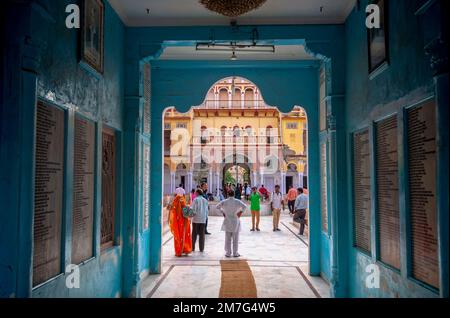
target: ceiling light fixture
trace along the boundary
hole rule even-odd
[[[266,0],[244,0],[246,1],[240,0],[200,0],[199,2],[207,9],[211,11],[215,12],[228,17],[237,17],[249,12],[258,8],[266,2]]]
[[[203,43],[197,43],[196,48],[197,51],[205,51],[228,52],[232,52],[236,53],[236,52],[259,53],[275,53],[275,45],[264,45],[254,44],[242,43],[234,42],[224,43],[206,42]]]

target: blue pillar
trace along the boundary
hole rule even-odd
[[[142,128],[143,102],[139,87],[140,83],[140,75],[139,60],[133,57],[127,59],[124,116],[123,147],[123,238],[123,269],[122,274],[123,278],[122,297],[140,297],[141,289],[141,284],[139,265],[139,236],[140,214],[139,191],[141,184],[139,168],[140,166],[140,133]]]

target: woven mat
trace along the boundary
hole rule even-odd
[[[219,298],[257,298],[257,293],[256,284],[252,273],[247,261],[241,260],[235,261],[221,261],[221,286],[220,291]]]

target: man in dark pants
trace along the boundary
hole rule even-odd
[[[203,192],[202,196],[208,201],[208,194],[207,196],[208,188],[208,184],[205,182],[201,184],[201,189]],[[205,230],[205,234],[207,235],[209,235],[212,234],[207,231],[208,221],[208,215],[206,219]]]
[[[193,201],[191,207],[194,212],[194,216],[192,219],[192,241],[193,251],[195,251],[195,247],[197,239],[197,235],[199,238],[199,248],[200,252],[204,252],[205,240],[205,224],[208,212],[208,204],[207,200],[203,196],[203,192],[200,188],[196,190],[197,197]]]
[[[308,196],[304,193],[303,188],[298,188],[298,195],[295,202],[295,208],[294,221],[298,223],[300,223],[300,234],[302,237],[304,232],[306,221],[305,219],[308,207]]]

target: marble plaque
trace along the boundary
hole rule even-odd
[[[101,247],[102,249],[110,247],[114,244],[114,231],[115,209],[115,189],[116,177],[115,172],[116,156],[115,151],[116,147],[114,131],[109,129],[103,129],[102,138],[102,199],[101,222]]]
[[[150,116],[151,108],[150,110],[151,102],[151,69],[150,64],[146,63],[144,67],[144,114],[143,118],[144,122],[144,133],[149,134],[150,134],[150,130],[151,114]]]
[[[377,211],[380,260],[385,263],[395,268],[400,269],[400,237],[399,208],[399,203],[398,148],[398,141],[397,143],[398,133],[397,116],[393,116],[381,121],[376,124],[376,151]]]
[[[320,151],[320,167],[321,189],[321,205],[322,225],[322,229],[324,232],[328,232],[328,204],[327,181],[327,143],[322,143]]]
[[[36,286],[61,273],[61,238],[62,222],[64,166],[64,151],[65,117],[63,111],[55,107],[38,102],[37,106],[36,121],[35,187],[34,204],[33,251],[33,286]]]
[[[436,288],[439,288],[439,270],[437,228],[436,197],[436,130],[435,107],[434,100],[418,107],[408,109],[407,113],[408,137],[407,141],[408,157],[409,202],[411,229],[411,241],[412,267],[413,277]]]
[[[150,192],[149,194],[150,189],[149,185],[150,171],[150,149],[149,145],[145,144],[144,143],[143,150],[144,155],[143,166],[144,164],[143,171],[143,230],[147,230],[149,226],[149,214],[150,202],[149,198]]]
[[[353,171],[354,178],[353,182],[354,208],[354,222],[355,244],[357,247],[369,252],[371,251],[371,204],[372,200],[371,191],[371,180],[370,163],[371,159],[370,152],[370,148],[369,129],[353,134],[353,160],[354,164]]]
[[[72,264],[78,264],[93,257],[93,229],[94,193],[95,151],[95,125],[90,121],[77,116],[75,120],[74,160],[73,206],[72,245]]]

